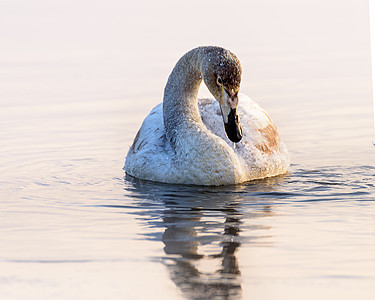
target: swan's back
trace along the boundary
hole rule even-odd
[[[237,109],[243,132],[242,140],[238,143],[234,143],[229,140],[224,129],[219,104],[213,99],[199,99],[198,104],[199,110],[204,124],[210,131],[224,140],[234,151],[241,161],[245,168],[246,177],[246,181],[261,178],[278,175],[286,172],[289,166],[289,156],[287,148],[280,138],[275,125],[266,112],[257,104],[244,94],[239,94],[239,103]]]

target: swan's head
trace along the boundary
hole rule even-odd
[[[237,57],[229,51],[224,49],[215,47],[206,52],[206,58],[203,64],[202,74],[204,82],[217,101],[219,102],[222,114],[226,134],[230,140],[237,143],[242,139],[242,131],[237,112],[238,98],[238,94],[240,87],[241,75],[242,71],[240,63]]]

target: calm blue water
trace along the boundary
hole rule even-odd
[[[0,244],[0,299],[318,299],[373,299],[375,295],[375,149],[370,142],[374,140],[367,3],[359,1],[302,3],[293,1],[255,3],[237,2],[236,30],[217,22],[232,16],[221,2],[192,2],[182,7],[187,15],[179,16],[180,7],[172,2],[153,4],[140,2],[136,4],[113,0],[105,4],[95,0],[90,7],[82,1],[67,1],[64,7],[38,0],[32,3],[0,1],[0,30],[3,53],[0,57]],[[167,76],[179,57],[194,46],[207,44],[223,45],[238,55],[244,70],[242,91],[260,103],[271,116],[290,151],[292,164],[287,174],[234,186],[216,187],[179,186],[142,181],[126,176],[122,170],[126,153],[144,117],[160,101]],[[194,4],[200,9],[201,22],[191,22],[191,16],[198,13]]]

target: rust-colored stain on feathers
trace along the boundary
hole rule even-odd
[[[277,150],[278,147],[280,142],[280,138],[277,132],[276,126],[272,123],[267,126],[261,129],[258,129],[258,132],[263,136],[265,140],[263,143],[255,145],[259,150],[267,154],[269,154],[276,150]]]

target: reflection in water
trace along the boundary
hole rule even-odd
[[[238,276],[240,273],[235,253],[240,244],[239,240],[236,240],[240,231],[239,227],[241,215],[233,208],[228,208],[218,209],[218,212],[225,214],[225,222],[215,224],[215,228],[210,231],[217,233],[208,237],[204,236],[208,226],[204,220],[205,209],[196,208],[188,212],[174,208],[170,208],[165,212],[163,220],[166,228],[163,234],[162,240],[165,245],[164,250],[166,254],[170,255],[170,259],[165,260],[172,280],[180,288],[183,293],[191,298],[202,298],[202,294],[209,299],[215,296],[232,297],[240,295],[241,289]],[[213,244],[218,241],[217,248],[221,249],[216,253],[208,254],[199,246],[206,244]],[[211,263],[220,260],[220,264],[215,263],[213,270],[207,272],[199,269],[201,260]],[[224,232],[221,234],[222,225],[224,224]]]
[[[164,229],[161,239],[164,244],[164,251],[166,255],[163,260],[169,272],[171,279],[187,298],[192,299],[213,298],[232,299],[241,298],[240,265],[236,256],[236,252],[243,242],[252,243],[257,239],[270,239],[251,233],[257,229],[266,229],[255,226],[246,227],[243,222],[247,219],[267,216],[272,214],[271,206],[263,200],[253,196],[255,192],[261,192],[280,181],[282,177],[275,178],[239,186],[219,187],[207,187],[172,185],[163,184],[144,181],[127,176],[127,190],[131,191],[131,195],[139,201],[138,205],[146,209],[149,213],[143,216],[152,227],[159,227]],[[254,205],[254,209],[243,209],[245,205]],[[160,241],[160,235],[156,234],[156,239]],[[154,220],[163,220],[161,223]]]

